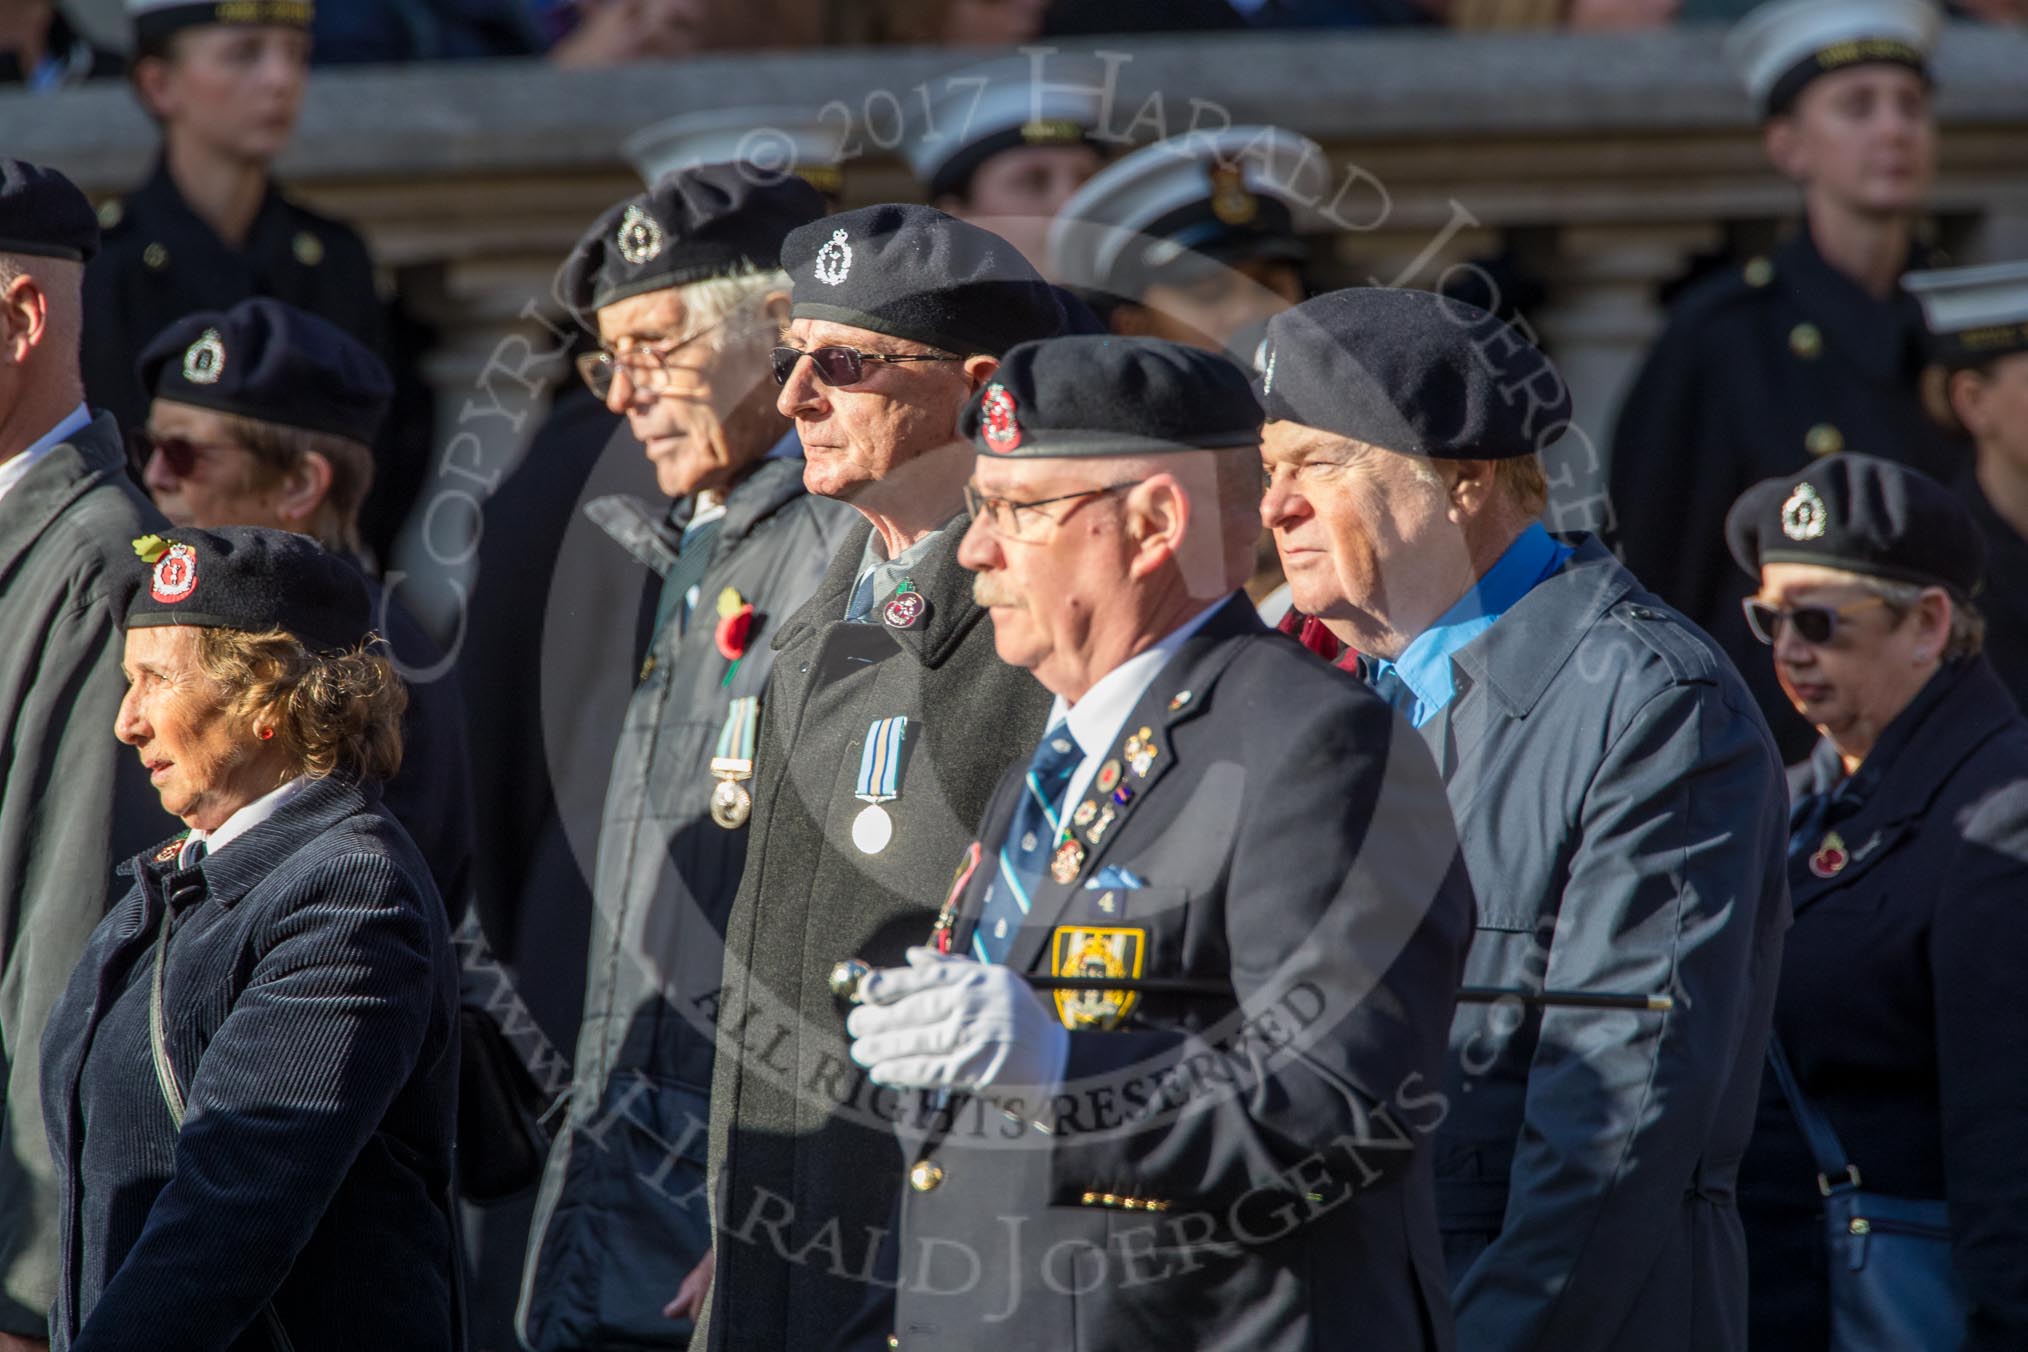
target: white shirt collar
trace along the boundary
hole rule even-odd
[[[39,460],[90,425],[93,420],[87,406],[82,403],[49,432],[11,459],[0,464],[0,500],[25,478]]]
[[[1186,641],[1226,604],[1227,598],[1221,598],[1155,643],[1121,664],[1094,683],[1074,707],[1059,696],[1055,699],[1046,728],[1066,719],[1071,733],[1084,758],[1068,785],[1064,802],[1073,802],[1081,796],[1143,694]]]
[[[193,829],[186,838],[183,849],[198,841],[205,842],[208,858],[271,817],[307,787],[310,781],[306,777],[298,776],[234,812],[216,830],[209,832]]]

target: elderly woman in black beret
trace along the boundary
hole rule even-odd
[[[358,573],[303,536],[239,527],[136,541],[146,572],[128,612],[123,668],[130,684],[114,729],[142,760],[165,807],[189,829],[127,865],[135,882],[93,935],[44,1036],[44,1114],[60,1178],[62,1270],[50,1328],[56,1349],[450,1349],[454,1339],[450,1184],[456,1075],[455,976],[443,907],[415,846],[379,804],[379,784],[399,766],[404,692],[388,661],[368,646],[368,601]]]
[[[1795,923],[1787,938],[1770,1057],[1755,1134],[1741,1172],[1741,1203],[1751,1257],[1751,1345],[1799,1350],[1866,1347],[1991,1349],[2028,1347],[2028,1086],[2013,1060],[2028,1041],[2028,924],[2028,725],[1980,652],[1982,623],[1971,601],[1984,567],[1979,532],[1956,495],[1912,469],[1849,452],[1752,488],[1731,508],[1727,536],[1736,559],[1760,584],[1745,604],[1751,629],[1770,646],[1783,691],[1823,736],[1811,757],[1791,770],[1790,879]]]

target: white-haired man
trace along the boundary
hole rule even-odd
[[[517,1323],[530,1349],[685,1347],[710,1276],[710,1231],[702,1168],[723,935],[746,855],[754,735],[778,632],[814,590],[854,519],[848,507],[805,493],[800,443],[776,403],[767,357],[787,316],[789,283],[778,267],[782,238],[823,211],[821,196],[803,180],[739,163],[683,169],[605,213],[579,243],[566,273],[571,299],[594,324],[600,346],[579,361],[590,389],[627,420],[673,507],[648,510],[632,499],[599,499],[588,506],[617,540],[661,576],[655,627],[614,758],[598,848],[585,1002],[573,1068],[572,1109],[551,1151],[532,1228]]]

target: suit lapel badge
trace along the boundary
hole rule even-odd
[[[1065,840],[1057,848],[1052,858],[1050,872],[1052,879],[1060,885],[1067,885],[1075,881],[1085,863],[1085,850],[1083,845],[1075,840]]]
[[[1809,859],[1809,867],[1816,878],[1827,879],[1834,877],[1845,868],[1850,858],[1841,836],[1835,831],[1828,832],[1818,849]]]
[[[1154,735],[1151,728],[1144,726],[1124,744],[1123,754],[1134,774],[1139,777],[1146,778],[1159,753],[1154,743]]]
[[[1052,976],[1074,978],[1107,978],[1135,980],[1141,978],[1145,954],[1145,931],[1138,928],[1063,927],[1057,927],[1052,936]],[[1123,1021],[1139,999],[1137,992],[1091,988],[1053,992],[1059,1016],[1066,1027],[1076,1030],[1113,1030]]]

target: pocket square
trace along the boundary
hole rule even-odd
[[[1100,869],[1086,884],[1086,890],[1099,890],[1112,889],[1131,890],[1146,887],[1145,881],[1130,870],[1114,865],[1108,865]]]

